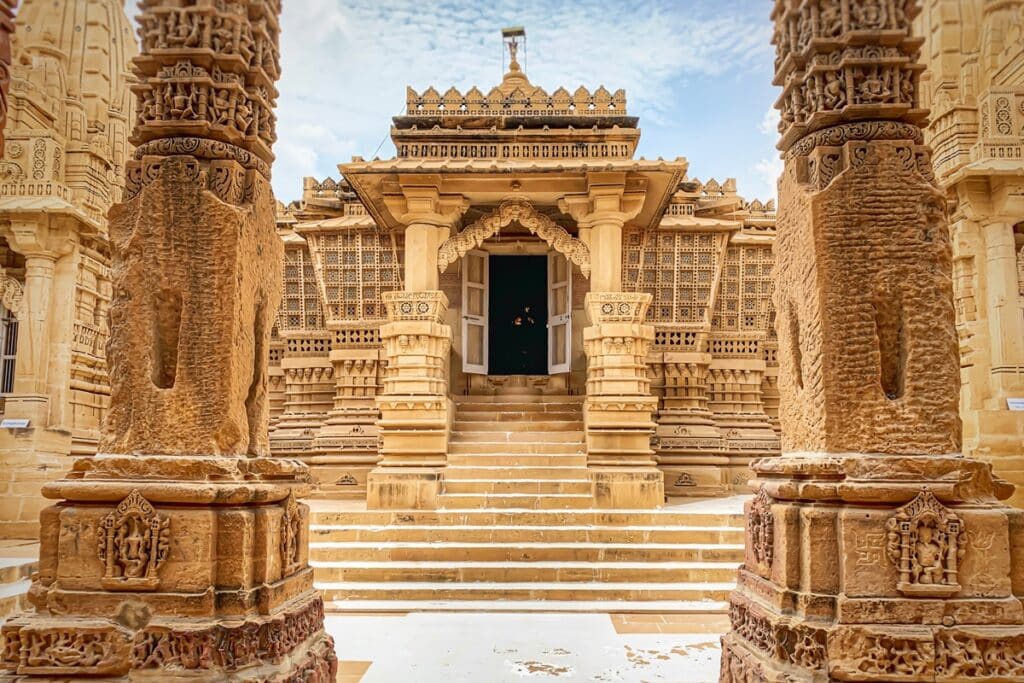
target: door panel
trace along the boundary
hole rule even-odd
[[[488,318],[489,256],[487,252],[479,251],[469,251],[464,258],[462,266],[463,279],[462,300],[462,341],[463,371],[468,374],[488,374]]]
[[[570,265],[566,257],[556,252],[550,252],[548,256],[548,309],[549,313],[548,326],[548,369],[550,374],[568,373],[571,369],[571,288],[572,274]]]

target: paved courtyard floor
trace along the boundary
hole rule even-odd
[[[719,636],[727,629],[727,616],[721,615],[522,613],[413,613],[392,615],[330,615],[326,625],[334,637],[341,666],[340,682],[349,683],[498,683],[528,681],[589,682],[607,683],[622,682],[710,683],[717,680],[720,654]]]

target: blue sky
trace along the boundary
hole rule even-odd
[[[642,135],[639,154],[646,157],[688,157],[691,177],[702,179],[737,177],[739,193],[750,199],[775,197],[775,179],[782,168],[774,147],[776,136],[771,106],[778,94],[773,86],[770,12],[764,0],[437,0],[284,0],[277,156],[274,171],[275,193],[284,202],[300,197],[302,176],[337,177],[337,165],[354,155],[390,157],[395,152],[387,136],[391,117],[403,109],[406,84],[421,90],[432,84],[442,92],[452,85],[464,91],[475,84],[485,91],[500,81],[502,72],[501,26],[522,25],[527,29],[526,72],[533,83],[547,89],[606,86],[609,90],[626,89],[629,113],[640,117]]]

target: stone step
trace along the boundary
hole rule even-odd
[[[323,593],[326,602],[366,600],[393,602],[402,600],[419,601],[429,600],[528,601],[628,601],[620,607],[632,612],[634,604],[643,601],[725,602],[736,585],[732,582],[706,583],[607,583],[579,582],[570,584],[559,582],[452,583],[448,582],[339,582],[318,580],[315,584]]]
[[[0,585],[15,583],[28,578],[38,569],[38,563],[35,559],[18,557],[7,557],[5,558],[0,558]]]
[[[27,578],[23,578],[12,582],[4,582],[0,587],[0,622],[16,614],[24,609],[28,606],[27,593],[31,585],[31,580]]]
[[[696,544],[578,543],[464,543],[454,542],[434,543],[428,542],[390,543],[384,544],[373,542],[310,542],[310,560],[329,564],[335,562],[387,561],[444,563],[449,562],[471,563],[494,562],[577,562],[596,563],[619,562],[653,563],[668,562],[728,562],[738,564],[743,561],[743,545]]]
[[[534,431],[538,427],[531,423],[529,431],[517,431],[514,425],[506,424],[506,431],[483,431],[467,430],[464,425],[451,432],[451,443],[485,443],[483,444],[528,442],[535,443],[565,443],[577,445],[582,448],[584,440],[584,434],[582,430],[574,431],[565,430],[561,431]]]
[[[460,493],[442,493],[439,497],[439,507],[443,509],[484,509],[488,508],[505,509],[549,510],[560,509],[585,509],[593,506],[593,496],[589,494],[554,493],[546,494],[526,494],[506,493],[482,494]]]
[[[709,632],[728,630],[728,602],[711,600],[618,600],[614,599],[580,600],[535,599],[531,600],[480,600],[468,599],[408,600],[391,600],[386,598],[377,600],[332,600],[324,603],[327,613],[450,612],[510,612],[514,613],[547,612],[608,614],[621,613],[683,614],[693,616],[696,623],[703,624],[700,618],[704,617],[706,621],[719,620],[720,628]]]
[[[543,409],[553,406],[573,406],[582,407],[584,400],[584,396],[556,395],[504,396],[499,395],[483,396],[468,396],[460,395],[453,398],[454,402],[458,408],[473,408],[478,406],[491,405],[507,406],[512,405]]]
[[[449,446],[449,455],[467,454],[474,455],[497,454],[502,455],[525,454],[576,454],[585,452],[585,447],[582,442],[556,443],[545,441],[514,441],[509,442],[495,441],[451,442]]]
[[[676,510],[639,510],[635,509],[607,510],[588,509],[582,510],[471,510],[313,510],[311,522],[316,525],[343,526],[364,526],[369,525],[401,527],[406,526],[520,526],[563,527],[568,526],[621,527],[653,526],[660,527],[727,527],[743,531],[743,514],[713,513],[687,513]]]
[[[310,526],[311,542],[342,542],[353,541],[382,543],[391,542],[414,542],[511,543],[522,542],[545,543],[585,542],[594,543],[690,543],[743,545],[743,529],[725,526],[690,527],[678,526],[568,526],[488,525],[471,526],[461,525],[401,525],[383,526],[361,525],[333,526],[314,524]]]
[[[453,431],[466,432],[507,432],[523,426],[508,420],[502,421],[478,420],[463,419],[456,417],[453,426]],[[535,431],[541,431],[546,434],[563,431],[583,433],[583,424],[581,420],[545,420],[530,420],[529,427]]]
[[[588,457],[583,453],[537,454],[474,453],[470,454],[450,453],[447,458],[447,463],[452,466],[459,467],[502,467],[507,468],[560,466],[565,467],[586,467]]]
[[[443,476],[446,483],[454,480],[471,479],[488,479],[497,480],[512,475],[518,478],[527,479],[574,479],[587,477],[588,471],[585,466],[559,466],[543,467],[521,466],[458,466],[450,465],[443,470]]]
[[[514,469],[509,472],[517,477],[502,479],[445,479],[443,490],[445,494],[567,494],[592,495],[592,483],[588,478],[556,480],[552,479],[534,479],[520,478]],[[581,471],[585,478],[586,472]]]
[[[316,581],[321,582],[503,582],[581,582],[726,583],[734,580],[740,562],[601,562],[484,562],[372,561],[311,561]]]
[[[473,410],[460,410],[456,412],[455,420],[461,422],[501,422],[508,423],[513,421],[518,422],[544,421],[561,422],[581,422],[583,418],[582,412],[570,411],[551,411],[545,412],[511,411],[487,409],[475,409]]]

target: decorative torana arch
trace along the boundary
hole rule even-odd
[[[514,198],[503,201],[495,210],[444,242],[438,249],[438,264],[440,272],[445,272],[449,266],[470,251],[481,246],[486,239],[498,233],[502,228],[516,221],[549,244],[554,249],[567,257],[570,261],[578,266],[585,277],[589,278],[591,266],[590,253],[586,244],[570,235],[565,229],[555,223],[548,217],[540,213],[526,199]]]

